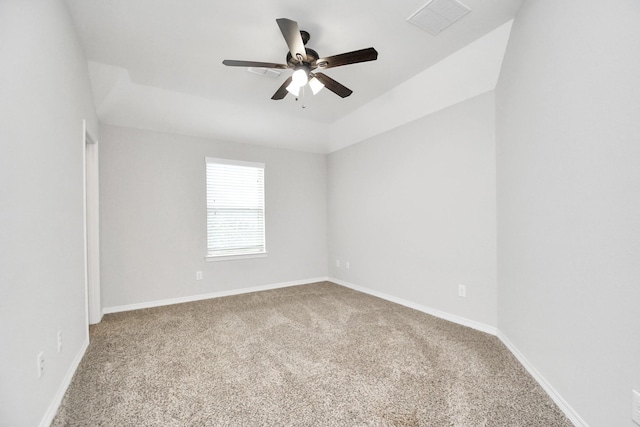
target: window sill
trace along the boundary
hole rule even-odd
[[[228,261],[246,259],[258,258],[262,258],[267,257],[267,252],[262,252],[260,253],[248,254],[230,255],[206,256],[205,259],[207,262]]]

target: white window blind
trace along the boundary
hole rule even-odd
[[[208,257],[215,257],[260,254],[265,253],[264,169],[264,164],[213,158],[206,158],[207,225],[207,233]]]

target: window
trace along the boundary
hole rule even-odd
[[[207,260],[215,260],[261,256],[266,256],[265,237],[264,184],[264,164],[213,158],[206,158],[207,225]]]

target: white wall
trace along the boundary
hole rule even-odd
[[[326,168],[324,155],[232,143],[108,126],[101,126],[100,166],[101,270],[103,307],[109,308],[294,281],[327,277],[326,196]],[[205,262],[206,246],[205,157],[216,157],[265,163],[266,242],[268,254],[266,258],[213,262]],[[196,282],[196,271],[203,271],[203,280]]]
[[[497,91],[498,303],[499,329],[590,426],[631,426],[631,389],[640,390],[640,83],[640,2],[633,0],[598,1],[592,0],[527,0],[515,20]]]
[[[57,401],[88,341],[85,296],[83,193],[83,119],[88,119],[91,131],[96,135],[97,125],[90,89],[87,66],[65,7],[59,0],[2,0],[0,6],[0,192],[0,426],[35,426],[54,416]],[[42,379],[37,378],[36,355],[43,350],[46,368]],[[57,330],[63,330],[63,350],[57,353]]]
[[[496,328],[496,251],[494,93],[489,92],[328,155],[328,191],[330,275],[337,279]],[[467,298],[457,297],[457,284],[467,285]],[[336,268],[335,259],[341,260],[341,268]],[[350,269],[344,267],[348,260]]]

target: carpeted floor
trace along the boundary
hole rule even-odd
[[[496,337],[330,283],[314,284],[109,315],[91,329],[91,343],[62,402],[52,426],[492,426],[572,426],[555,405]]]

